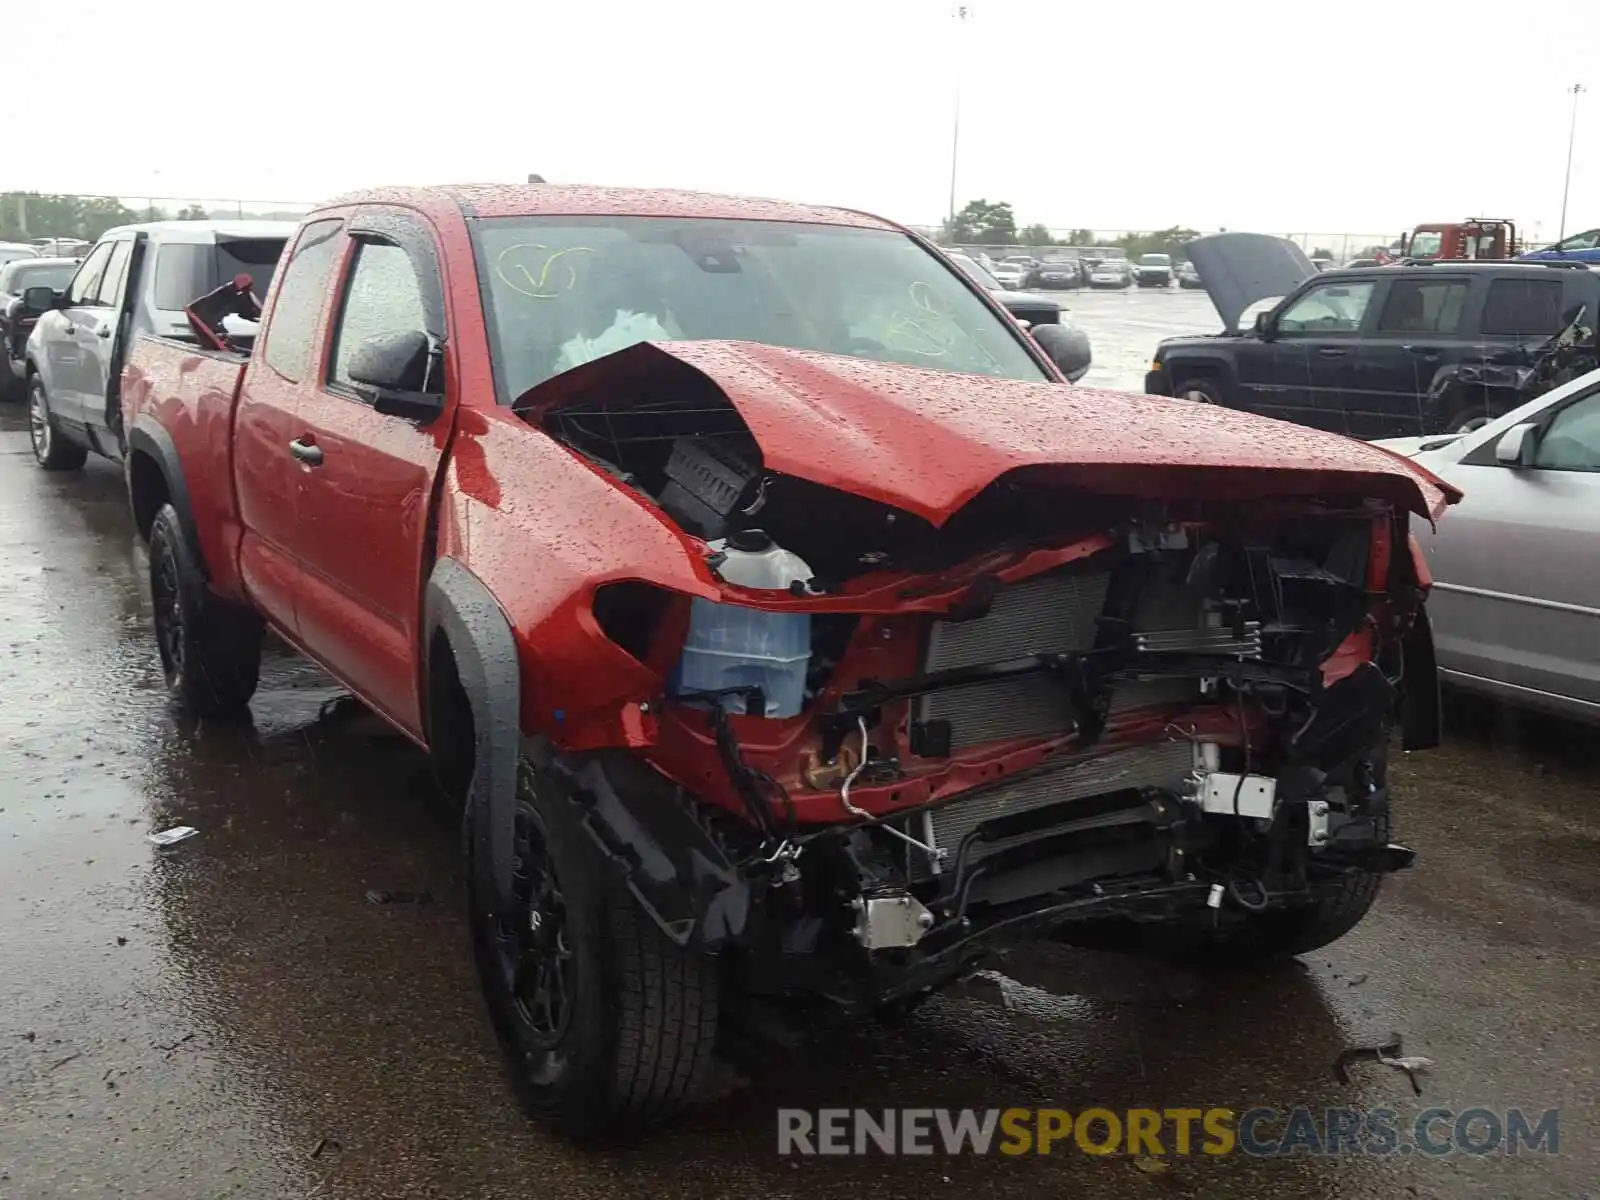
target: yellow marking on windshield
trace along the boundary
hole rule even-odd
[[[887,335],[896,339],[906,351],[926,357],[947,357],[956,345],[956,331],[950,321],[949,314],[936,307],[932,286],[923,281],[913,281],[907,289],[914,311],[896,310],[890,314]],[[929,321],[944,322],[949,327],[943,330],[930,329]]]
[[[503,283],[517,293],[536,299],[555,298],[562,292],[572,290],[577,284],[578,274],[570,255],[595,253],[594,247],[574,246],[552,251],[547,245],[533,243],[519,243],[504,248],[495,259],[495,273]],[[561,281],[563,271],[565,275],[564,286]]]

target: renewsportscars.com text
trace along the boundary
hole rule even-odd
[[[1517,1109],[1427,1107],[1409,1115],[1387,1108],[1250,1108],[1138,1108],[1115,1111],[1100,1106],[1078,1110],[1015,1107],[1004,1109],[779,1109],[776,1117],[779,1155],[1024,1155],[1062,1153],[1152,1155],[1340,1156],[1537,1154],[1559,1154],[1559,1110],[1530,1113]]]

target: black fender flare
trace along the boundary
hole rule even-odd
[[[443,632],[454,656],[459,680],[471,709],[475,744],[463,832],[468,852],[492,864],[491,880],[496,895],[479,897],[497,912],[510,908],[513,866],[513,831],[521,741],[520,718],[520,665],[510,622],[488,588],[458,560],[446,557],[437,561],[424,588],[422,653],[426,655],[436,633]]]
[[[1194,375],[1216,379],[1228,393],[1231,401],[1237,386],[1237,366],[1230,357],[1217,354],[1187,354],[1180,353],[1163,361],[1174,396],[1181,382]]]
[[[165,481],[168,499],[177,513],[183,533],[203,573],[209,574],[202,559],[191,500],[179,453],[169,432],[153,417],[147,414],[138,418],[126,435],[126,450],[123,463],[125,480],[128,490],[130,510],[133,509],[133,462],[136,454],[145,454],[155,462]]]

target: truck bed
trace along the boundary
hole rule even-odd
[[[137,470],[136,451],[157,456],[170,474],[176,469],[186,495],[184,504],[172,497],[211,572],[213,587],[226,594],[238,591],[236,551],[240,529],[232,479],[232,428],[236,402],[248,359],[245,354],[205,349],[194,343],[147,335],[134,342],[123,371],[121,393],[124,428],[127,432],[131,474]],[[155,511],[142,512],[136,499],[135,515],[141,535],[147,532]]]

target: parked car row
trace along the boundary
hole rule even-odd
[[[1048,298],[1009,289],[1004,286],[998,274],[992,273],[973,257],[961,251],[952,251],[948,254],[956,264],[1027,328],[1050,324],[1059,326],[1064,332],[1065,339],[1058,364],[1069,382],[1077,382],[1085,376],[1093,363],[1088,335],[1065,318],[1060,304]]]
[[[1436,744],[1437,693],[1414,527],[1437,521],[1459,493],[1401,455],[1253,415],[1063,387],[1084,349],[1058,320],[1021,326],[969,265],[868,214],[757,200],[605,188],[496,186],[362,192],[317,208],[296,228],[209,222],[132,226],[108,232],[61,289],[23,288],[35,324],[25,346],[35,454],[45,469],[74,468],[89,448],[122,461],[135,530],[147,544],[155,653],[176,704],[214,718],[240,714],[254,694],[267,629],[303,651],[434,758],[443,792],[460,813],[470,924],[481,987],[519,1097],[533,1115],[576,1137],[663,1118],[691,1099],[710,1062],[720,1013],[795,997],[825,997],[859,1018],[900,1016],[1000,947],[1137,926],[1162,933],[1148,944],[1248,965],[1319,948],[1351,930],[1412,851],[1389,841],[1388,743]]]

